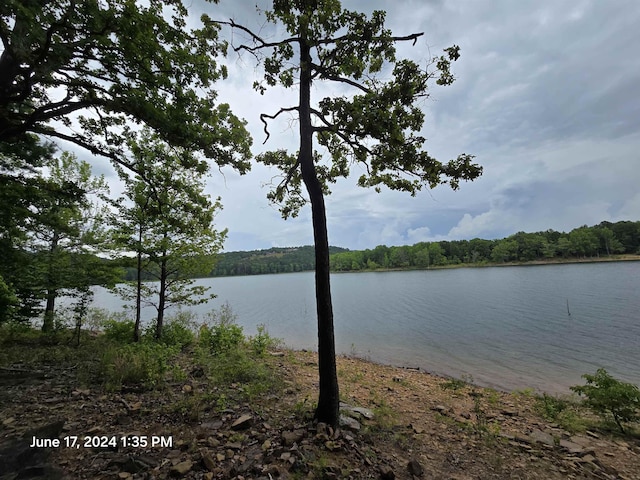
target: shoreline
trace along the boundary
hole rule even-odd
[[[464,263],[445,265],[441,265],[426,267],[407,267],[367,269],[351,270],[331,271],[330,274],[359,273],[384,272],[415,271],[423,271],[468,268],[508,267],[521,266],[535,266],[558,265],[621,262],[629,262],[640,261],[640,254],[621,254],[604,257],[574,258],[560,259],[535,260],[520,262],[515,261],[499,263],[488,262],[484,263]],[[194,277],[194,279],[243,277],[269,275],[281,275],[302,273],[315,271],[312,269],[290,272],[261,273],[236,275],[219,275],[204,277]]]

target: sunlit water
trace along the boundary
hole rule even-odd
[[[355,354],[381,363],[417,367],[435,373],[458,377],[471,376],[475,383],[506,390],[532,388],[555,393],[568,393],[569,385],[582,384],[581,375],[603,367],[619,378],[640,385],[640,262],[478,268],[398,272],[345,273],[331,275],[337,350],[342,353]],[[254,333],[256,325],[265,323],[271,336],[282,338],[290,347],[314,349],[316,344],[316,322],[313,272],[204,279],[198,282],[211,287],[218,297],[206,305],[190,308],[201,315],[228,302],[248,335]],[[104,289],[98,289],[93,305],[118,311],[124,303]],[[151,318],[153,311],[147,310],[144,317]]]

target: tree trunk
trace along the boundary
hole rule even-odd
[[[138,342],[140,338],[141,307],[141,295],[142,281],[141,277],[142,269],[142,239],[143,227],[140,223],[139,228],[138,242],[137,261],[137,274],[136,297],[136,315],[134,329],[134,342]]]
[[[46,303],[42,331],[45,332],[51,332],[54,328],[54,322],[55,302],[57,295],[56,282],[53,278],[55,274],[54,258],[56,254],[59,240],[59,235],[57,231],[54,231],[50,247],[50,251],[47,280],[47,286]]]
[[[304,41],[300,41],[301,58],[299,115],[300,119],[300,142],[299,161],[303,180],[309,195],[312,211],[315,253],[315,279],[318,326],[319,395],[315,418],[319,421],[337,427],[339,418],[339,393],[335,357],[335,347],[333,317],[330,286],[329,249],[324,198],[321,184],[317,176],[313,160],[313,147],[312,143],[313,131],[310,108],[311,68],[310,48]]]
[[[166,290],[167,278],[167,261],[165,255],[163,255],[160,265],[160,287],[159,296],[157,321],[155,338],[158,340],[161,338],[163,325],[165,305]]]

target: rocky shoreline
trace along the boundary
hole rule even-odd
[[[171,383],[159,391],[109,393],[79,386],[72,368],[41,367],[36,375],[0,374],[0,478],[184,479],[395,478],[440,478],[453,480],[486,479],[552,479],[577,478],[630,480],[640,478],[640,438],[622,438],[603,431],[569,432],[542,417],[536,410],[533,396],[504,393],[463,384],[414,370],[391,367],[343,356],[337,359],[343,401],[341,427],[335,430],[312,421],[311,414],[318,384],[315,353],[295,351],[270,356],[266,360],[283,380],[282,388],[246,402],[222,404],[206,377],[192,370],[183,381]],[[34,450],[23,445],[36,428],[58,429],[51,434],[60,438],[72,436],[118,438],[116,445]],[[164,438],[164,446],[122,444],[122,438]],[[183,413],[175,405],[189,405]],[[242,390],[242,383],[231,387]]]

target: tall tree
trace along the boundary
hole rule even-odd
[[[134,339],[139,335],[141,301],[153,305],[157,311],[156,324],[156,338],[161,338],[166,308],[173,304],[190,305],[206,302],[214,295],[204,296],[208,288],[193,285],[193,277],[209,275],[215,263],[215,256],[222,246],[227,231],[216,231],[213,227],[214,216],[222,208],[219,199],[213,201],[204,191],[204,176],[179,165],[189,165],[196,161],[193,154],[184,149],[172,149],[152,134],[145,132],[130,147],[133,153],[135,170],[141,175],[132,175],[120,168],[120,176],[127,184],[125,194],[129,203],[121,203],[116,218],[118,236],[121,247],[137,254],[137,277],[133,295],[136,300],[136,324]],[[141,283],[143,270],[156,279],[157,283]],[[130,289],[121,290],[126,298]]]
[[[47,192],[39,203],[33,206],[35,210],[34,222],[30,226],[28,234],[30,240],[27,248],[35,254],[35,265],[40,268],[41,287],[46,301],[43,326],[44,331],[52,330],[56,299],[63,290],[66,294],[84,296],[89,295],[89,286],[94,283],[103,283],[98,279],[97,270],[103,270],[105,283],[110,283],[113,279],[113,275],[107,274],[108,270],[99,267],[100,260],[93,256],[101,247],[102,236],[101,215],[98,200],[109,192],[104,177],[93,177],[88,162],[80,161],[72,154],[64,151],[59,157],[55,157],[46,164],[48,174],[43,179],[43,191]]]
[[[198,29],[187,29],[187,9],[180,0],[151,0],[144,2],[129,0],[51,0],[5,0],[0,5],[0,142],[16,142],[29,132],[69,141],[90,151],[126,165],[120,150],[136,129],[133,124],[145,124],[169,143],[199,151],[219,165],[231,165],[243,172],[249,169],[249,140],[243,122],[232,114],[227,104],[216,104],[215,81],[226,76],[226,69],[215,61],[216,55],[224,53],[226,44],[218,40],[218,28],[212,24]]]
[[[299,152],[292,154],[282,150],[265,153],[259,157],[260,162],[278,167],[283,171],[283,179],[269,194],[270,199],[281,204],[283,217],[295,216],[307,200],[301,191],[303,183],[311,203],[316,262],[315,277],[318,324],[319,398],[315,416],[320,421],[336,425],[339,417],[339,390],[336,372],[333,316],[330,287],[328,239],[324,196],[329,192],[327,183],[348,175],[350,164],[357,163],[365,164],[367,173],[358,178],[358,186],[379,188],[383,185],[415,195],[423,186],[433,187],[447,182],[456,190],[461,179],[472,180],[481,174],[481,167],[471,163],[473,156],[464,154],[444,165],[421,149],[425,140],[420,134],[425,115],[416,105],[416,100],[428,96],[428,83],[435,79],[438,84],[449,85],[454,81],[449,62],[459,59],[459,49],[456,45],[446,49],[444,55],[434,59],[435,69],[431,70],[410,60],[395,58],[395,43],[402,41],[416,42],[422,33],[397,37],[384,27],[385,12],[375,11],[369,19],[365,14],[344,10],[338,0],[274,0],[272,10],[266,12],[267,21],[282,25],[290,36],[279,41],[268,41],[249,29],[234,22],[204,22],[208,24],[223,23],[247,34],[250,42],[233,47],[237,51],[251,52],[264,62],[264,82],[256,82],[254,87],[263,93],[278,83],[290,89],[296,80],[299,97],[296,104],[283,107],[273,114],[261,114],[268,140],[268,121],[287,113],[298,114],[300,139]],[[312,82],[335,82],[344,87],[352,87],[354,94],[349,97],[325,97],[314,103],[311,98]],[[321,154],[314,151],[313,136],[329,153],[329,162],[325,163]],[[384,72],[386,80],[378,79]]]

